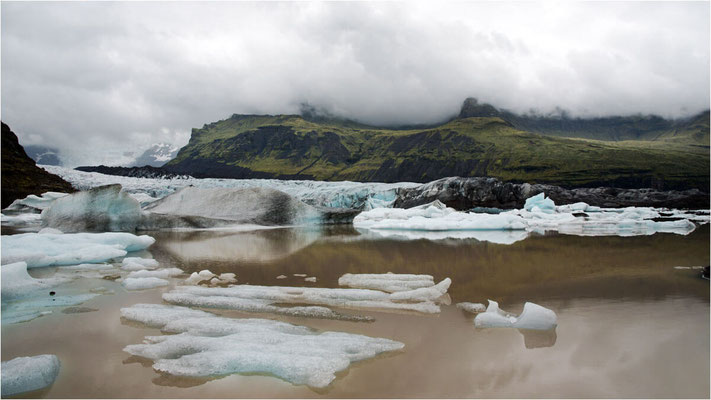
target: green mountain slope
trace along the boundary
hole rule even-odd
[[[511,122],[495,116],[459,118],[434,128],[402,130],[383,129],[333,120],[309,121],[297,115],[262,116],[254,115],[234,115],[228,119],[206,125],[201,129],[194,129],[190,141],[165,168],[170,171],[204,177],[260,178],[377,181],[391,182],[400,181],[426,182],[448,176],[489,176],[516,182],[547,183],[570,187],[583,186],[652,187],[667,189],[698,188],[707,191],[709,184],[709,149],[701,150],[686,143],[670,143],[666,141],[634,141],[612,142],[554,137],[526,132],[516,128]]]

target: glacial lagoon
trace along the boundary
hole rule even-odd
[[[423,397],[709,397],[709,289],[698,268],[709,264],[709,224],[704,224],[687,234],[661,233],[636,236],[585,236],[532,232],[508,242],[485,237],[431,239],[373,235],[349,226],[299,227],[238,231],[213,230],[140,232],[156,239],[152,246],[127,256],[156,259],[162,268],[179,268],[187,274],[169,278],[169,286],[128,292],[114,277],[88,277],[54,287],[57,296],[103,286],[101,294],[78,305],[49,308],[54,312],[24,323],[2,324],[2,351],[4,360],[26,355],[55,354],[61,361],[60,372],[52,386],[19,397],[222,398]],[[183,283],[188,274],[207,269],[216,274],[234,273],[239,285],[339,288],[338,278],[348,273],[430,274],[436,283],[451,277],[452,283],[438,313],[331,308],[338,312],[372,317],[370,323],[213,309],[204,310],[230,318],[263,318],[309,327],[317,332],[335,331],[403,342],[404,348],[352,363],[324,388],[296,385],[268,374],[232,374],[202,378],[157,373],[151,360],[126,353],[125,347],[142,343],[146,337],[166,335],[156,328],[122,318],[121,309],[139,304],[166,304],[161,297]],[[498,302],[502,309],[518,315],[529,300],[556,312],[557,328],[546,331],[530,331],[506,328],[474,328],[474,315],[455,307],[460,302],[486,303],[487,298]],[[46,280],[57,274],[58,267],[29,268],[32,277]],[[3,228],[3,234],[18,233],[11,228]]]

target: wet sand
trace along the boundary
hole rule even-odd
[[[2,359],[45,353],[57,354],[63,365],[53,386],[21,396],[59,398],[138,398],[407,397],[709,397],[709,282],[699,278],[700,269],[673,269],[677,266],[700,266],[709,264],[709,229],[707,225],[686,236],[664,234],[636,237],[582,237],[559,235],[535,236],[511,245],[499,245],[472,240],[408,241],[365,239],[349,227],[320,230],[281,229],[244,233],[197,232],[150,232],[158,241],[148,251],[165,266],[176,266],[190,272],[207,268],[215,272],[235,272],[240,283],[299,286],[337,287],[337,278],[345,272],[431,273],[437,281],[449,276],[454,280],[449,292],[453,303],[436,316],[405,313],[360,312],[375,317],[375,322],[363,323],[226,312],[220,315],[278,319],[323,330],[336,330],[394,339],[406,344],[404,351],[353,364],[323,391],[297,386],[270,376],[232,375],[215,379],[193,379],[165,376],[153,371],[151,361],[133,357],[122,351],[124,346],[141,342],[146,335],[160,335],[160,331],[120,320],[119,308],[139,303],[159,303],[166,288],[128,293],[117,283],[104,280],[86,281],[87,285],[105,286],[116,291],[81,304],[99,311],[67,314],[60,312],[29,322],[2,327]],[[507,329],[474,329],[473,316],[454,307],[458,301],[485,302],[487,298],[499,301],[502,309],[519,314],[525,301],[532,301],[554,310],[559,315],[556,332],[536,333]],[[317,277],[317,283],[304,282],[299,273]],[[275,279],[283,273],[288,279]]]

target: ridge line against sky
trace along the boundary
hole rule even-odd
[[[463,100],[470,96],[515,112],[549,113],[559,107],[577,116],[656,114],[666,117],[687,116],[709,108],[709,2],[582,3],[578,2],[506,3],[192,3],[79,2],[61,3],[3,2],[0,6],[2,17],[2,119],[19,135],[22,145],[41,144],[59,148],[67,165],[128,163],[153,143],[166,142],[181,146],[188,142],[191,128],[229,117],[234,113],[271,114],[298,113],[302,101],[340,116],[375,125],[433,123],[457,114]]]

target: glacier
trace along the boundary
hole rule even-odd
[[[124,349],[126,353],[154,360],[153,370],[174,375],[199,377],[218,376],[236,373],[255,373],[272,375],[296,385],[306,385],[316,388],[325,388],[336,378],[334,373],[347,369],[352,362],[368,359],[382,353],[397,351],[404,349],[404,344],[393,340],[339,332],[318,332],[303,326],[265,319],[237,319],[222,317],[202,311],[181,307],[145,304],[138,304],[121,309],[122,318],[143,323],[173,334],[160,336],[147,336],[143,344],[128,345]]]
[[[54,382],[59,372],[60,366],[60,362],[57,356],[48,354],[29,357],[18,357],[1,363],[1,392],[3,397],[10,396],[30,391],[41,389],[50,385]]]

